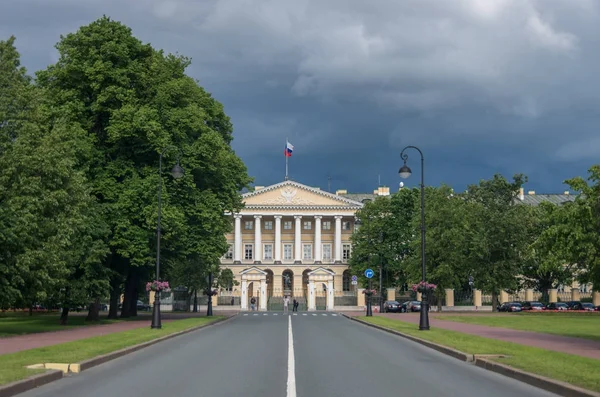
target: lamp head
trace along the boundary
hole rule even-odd
[[[183,177],[184,175],[184,170],[180,165],[178,161],[177,163],[173,168],[171,171],[172,176],[176,179],[179,179]]]
[[[400,177],[404,179],[405,179],[411,176],[412,172],[410,168],[406,165],[406,161],[405,161],[403,166],[400,168],[399,173]]]

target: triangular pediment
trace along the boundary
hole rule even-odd
[[[240,275],[261,275],[266,276],[267,274],[266,272],[258,268],[258,267],[253,266],[251,267],[246,269],[240,272]]]
[[[333,276],[336,274],[332,271],[321,267],[318,268],[308,273],[309,276],[314,276],[329,275]]]
[[[246,207],[267,207],[271,206],[278,207],[297,207],[301,206],[320,207],[345,207],[349,209],[358,209],[362,207],[362,203],[315,188],[311,187],[292,181],[286,181],[266,187],[256,191],[244,194],[242,197]]]

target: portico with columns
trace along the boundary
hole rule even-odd
[[[259,188],[243,195],[244,208],[238,213],[230,214],[233,218],[232,234],[226,235],[230,248],[221,261],[221,267],[231,269],[241,288],[242,310],[248,310],[250,296],[257,296],[261,310],[271,296],[281,296],[288,295],[292,298],[305,299],[308,309],[313,310],[320,307],[333,310],[335,297],[350,293],[354,288],[349,281],[348,262],[352,250],[350,238],[355,228],[355,213],[364,205],[360,202],[288,180],[271,186]]]

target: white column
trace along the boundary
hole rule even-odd
[[[321,238],[321,222],[322,216],[315,216],[315,227],[314,250],[314,257],[315,263],[321,263],[322,261]]]
[[[247,292],[247,281],[244,279],[242,279],[241,286],[241,310],[247,310],[248,308],[248,304],[247,306],[248,301]]]
[[[333,280],[328,280],[327,297],[327,311],[333,311],[334,309],[334,284]]]
[[[262,311],[266,311],[267,309],[267,299],[266,292],[267,290],[266,279],[261,279],[260,282],[260,290],[261,288],[260,295],[260,310]]]
[[[315,287],[315,285],[314,280],[309,280],[309,286],[308,307],[308,311],[315,311],[316,309]]]
[[[282,216],[280,215],[276,215],[275,217],[274,215],[275,221],[275,236],[274,259],[276,263],[282,262],[281,261],[281,222]]]
[[[295,262],[301,262],[302,258],[301,235],[302,226],[301,224],[302,216],[294,216],[295,220],[295,231],[294,229],[295,235]]]
[[[261,221],[262,215],[254,215],[255,223],[255,237],[254,241],[255,245],[254,250],[254,263],[258,263],[262,261],[262,238]]]
[[[241,222],[242,214],[234,214],[235,221],[234,236],[234,262],[241,263],[242,251],[242,239],[241,226]]]
[[[342,216],[335,216],[335,256],[334,260],[338,263],[341,262],[342,254],[342,229],[341,231],[342,223]]]

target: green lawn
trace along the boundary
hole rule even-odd
[[[213,317],[198,317],[164,322],[162,329],[158,330],[147,328],[142,328],[70,342],[62,344],[29,350],[0,356],[0,385],[25,378],[44,371],[27,369],[24,366],[42,363],[77,363],[90,358],[105,354],[167,335],[173,333],[222,319],[221,315]]]
[[[600,360],[525,346],[518,344],[480,337],[437,328],[433,328],[429,331],[419,331],[416,325],[398,320],[375,316],[373,317],[358,317],[362,320],[443,345],[470,354],[500,354],[510,356],[506,358],[498,358],[494,360],[522,370],[562,381],[588,389],[600,392]]]
[[[435,316],[441,320],[445,320],[473,324],[530,331],[596,340],[600,340],[600,316],[596,313],[573,313],[569,314],[555,313],[519,313],[521,314],[501,315],[487,314],[463,316],[450,314]]]
[[[31,316],[25,313],[4,313],[0,315],[0,338],[4,337],[34,333],[55,331],[90,325],[107,324],[123,320],[109,320],[103,319],[98,322],[85,322],[85,315],[69,315],[68,321],[68,325],[62,327],[59,323],[60,315],[55,313],[43,314],[45,313],[36,313]]]

